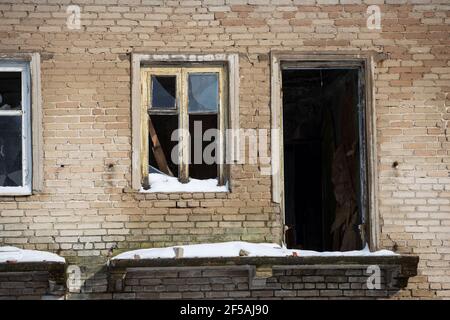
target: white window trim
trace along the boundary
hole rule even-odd
[[[141,131],[141,63],[195,62],[222,62],[227,64],[228,70],[228,100],[229,128],[234,129],[239,129],[239,57],[237,53],[227,54],[225,53],[219,54],[147,54],[133,53],[131,58],[132,88],[132,189],[136,191],[140,190],[142,186],[142,166],[140,153],[142,140]],[[231,150],[237,151],[231,145]]]
[[[33,191],[41,191],[43,187],[43,151],[42,118],[41,84],[40,69],[40,53],[0,53],[0,65],[7,65],[12,66],[15,64],[21,66],[26,66],[28,74],[26,77],[22,77],[27,83],[27,91],[23,89],[24,84],[22,80],[22,90],[27,93],[25,96],[26,102],[21,102],[26,106],[22,122],[22,129],[26,127],[26,133],[25,138],[27,141],[23,154],[23,160],[26,164],[23,168],[27,170],[26,184],[21,187],[0,187],[0,196],[22,196],[31,195]]]
[[[22,183],[23,185],[19,187],[6,187],[0,186],[0,195],[27,195],[31,194],[32,159],[31,152],[31,119],[30,78],[30,65],[28,62],[20,61],[0,61],[0,72],[21,72],[22,110],[0,110],[0,116],[15,116],[22,115]]]

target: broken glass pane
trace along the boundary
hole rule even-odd
[[[154,136],[150,132],[149,141],[149,165],[165,173],[171,172],[174,176],[178,176],[178,163],[175,163],[172,156],[173,150],[178,146],[178,141],[172,139],[172,133],[178,129],[178,115],[166,114],[151,114],[150,116],[154,131]],[[156,140],[159,144],[159,147],[155,144]],[[168,168],[164,167],[167,163]]]
[[[157,109],[176,109],[176,76],[151,76],[152,86],[152,108]]]
[[[22,116],[0,116],[0,187],[11,187],[22,186],[22,140],[21,136],[22,124]]]
[[[21,96],[22,91],[21,88],[21,72],[0,72],[0,110],[20,110],[22,97]]]
[[[188,111],[191,112],[217,112],[219,103],[219,97],[218,74],[214,73],[190,73],[188,79],[188,90],[189,94]]]

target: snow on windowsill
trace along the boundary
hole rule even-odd
[[[166,193],[187,192],[191,193],[198,192],[228,192],[228,186],[218,186],[218,179],[208,179],[202,180],[190,178],[189,183],[183,183],[179,182],[177,177],[171,177],[163,174],[155,173],[149,173],[149,181],[150,189],[146,190],[141,187],[140,192],[147,193]]]
[[[56,254],[44,251],[30,250],[25,250],[18,248],[10,246],[4,246],[0,248],[0,263],[15,263],[38,262],[56,262],[65,263],[65,259]]]
[[[311,256],[368,256],[393,256],[398,254],[388,250],[382,250],[371,253],[367,245],[363,250],[341,252],[337,251],[329,252],[321,252],[305,250],[298,250],[288,249],[277,244],[271,243],[252,243],[237,241],[232,242],[212,243],[176,246],[171,247],[144,249],[135,250],[122,253],[111,259],[116,260],[141,259],[149,259],[176,258],[175,249],[182,248],[182,258],[212,258],[235,257],[241,256],[244,251],[246,256],[253,257],[279,257],[296,256],[300,257]]]

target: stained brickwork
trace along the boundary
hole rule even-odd
[[[195,242],[237,240],[280,242],[281,228],[280,207],[271,202],[271,178],[259,174],[259,165],[233,165],[231,172],[232,193],[226,194],[139,194],[131,191],[131,143],[130,52],[231,52],[240,54],[240,127],[245,128],[270,128],[270,61],[268,55],[272,50],[299,51],[371,51],[387,53],[387,59],[376,64],[374,74],[378,176],[377,198],[381,225],[381,247],[420,255],[420,275],[410,281],[409,290],[402,293],[405,297],[450,297],[450,196],[448,124],[449,116],[448,100],[450,69],[449,62],[449,1],[429,0],[366,0],[215,0],[193,1],[131,0],[1,0],[0,5],[0,52],[41,52],[44,153],[44,189],[29,197],[0,197],[0,244],[58,252],[72,263],[78,263],[84,257],[106,257],[111,247],[117,245],[120,250]],[[378,4],[382,13],[381,30],[370,30],[366,28],[367,6]],[[68,30],[66,6],[78,3],[81,10],[81,30]]]
[[[38,266],[31,264],[23,264],[19,265],[13,264],[10,265],[0,264],[0,300],[38,300],[43,299],[47,300],[64,299],[65,293],[65,268],[64,264],[55,264],[47,267],[44,262]]]
[[[69,295],[69,299],[85,298],[132,299],[269,299],[277,299],[320,298],[325,299],[348,298],[358,298],[367,299],[397,297],[398,287],[387,285],[385,276],[386,270],[382,270],[380,286],[374,289],[367,289],[367,283],[368,275],[366,271],[367,266],[360,266],[352,268],[315,268],[288,266],[282,266],[274,267],[272,276],[257,283],[251,276],[251,266],[241,266],[237,267],[205,267],[155,268],[130,270],[125,278],[123,288],[113,293],[82,295]]]
[[[46,272],[24,273],[8,273],[2,272],[0,275],[0,300],[9,299],[40,299],[47,294],[48,288],[48,275]]]

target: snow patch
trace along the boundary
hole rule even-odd
[[[55,254],[49,252],[32,250],[24,250],[19,248],[8,246],[0,247],[0,263],[11,263],[34,262],[58,262],[65,263],[65,259]]]
[[[297,256],[301,257],[308,256],[390,256],[398,254],[388,250],[382,250],[371,253],[367,245],[363,250],[341,252],[337,251],[327,252],[319,252],[315,251],[287,249],[286,247],[271,243],[252,243],[237,241],[232,242],[211,243],[176,246],[171,247],[144,249],[135,250],[122,253],[111,259],[116,260],[141,259],[175,258],[175,252],[174,248],[183,248],[183,258],[203,258],[226,257],[236,257],[240,256],[241,250],[245,251],[247,256],[254,257],[276,257]]]
[[[228,186],[218,186],[218,179],[208,179],[202,180],[190,178],[189,183],[183,183],[179,182],[177,177],[171,177],[164,174],[154,173],[149,173],[149,181],[150,189],[146,190],[141,188],[140,192],[152,193],[161,192],[228,192]]]

